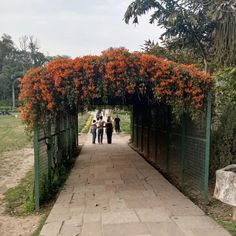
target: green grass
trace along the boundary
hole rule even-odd
[[[0,105],[0,111],[12,111],[12,108],[13,107],[9,106]]]
[[[25,130],[25,126],[23,125],[19,116],[19,114],[16,115],[18,115],[17,119],[15,116],[11,115],[4,116],[0,116],[0,141],[1,139],[0,146],[0,152],[20,149],[24,147],[28,144],[30,143],[30,139],[28,135],[26,134]]]
[[[90,115],[89,113],[82,113],[84,114],[79,114],[78,117],[78,131],[80,134],[82,130],[86,124],[87,120],[89,119]]]
[[[8,189],[4,194],[4,196],[3,200],[6,204],[6,212],[10,214],[10,215],[14,215],[19,216],[26,215],[33,212],[35,209],[34,205],[33,190],[33,185],[34,179],[33,181],[34,176],[32,171],[29,171],[26,175],[16,187]]]
[[[9,189],[5,192],[3,201],[6,203],[6,212],[12,215],[20,216],[29,214],[35,211],[34,198],[33,192],[34,182],[34,176],[32,170],[26,174],[26,175],[16,187]],[[2,116],[0,119],[0,139],[2,140],[0,143],[0,151],[3,151],[19,149],[23,147],[29,143],[29,139],[24,130],[24,126],[21,122],[20,118],[16,118],[13,116]],[[70,172],[70,168],[60,172],[62,172],[59,178],[54,181],[50,194],[45,196],[45,203],[53,200],[67,178]],[[87,113],[79,116],[79,130],[80,132],[85,125],[90,115]],[[44,202],[44,199],[41,200]]]
[[[90,115],[85,124],[82,130],[81,129],[81,133],[83,133],[87,134],[89,132],[91,124],[92,124],[93,119],[93,115]]]
[[[226,221],[218,220],[218,223],[222,225],[228,232],[229,230],[229,232],[232,236],[236,236],[236,222],[230,221]]]
[[[11,188],[7,190],[4,194],[3,202],[5,203],[6,209],[6,213],[17,216],[21,216],[28,215],[35,212],[35,208],[34,189],[34,178],[33,171],[29,171],[26,175],[16,187]],[[61,169],[60,176],[55,176],[55,178],[50,189],[50,192],[41,192],[41,207],[40,212],[45,209],[50,208],[51,203],[55,201],[55,197],[56,197],[58,193],[64,185],[65,182],[69,175],[74,162],[74,159],[70,165]],[[44,185],[48,185],[45,182]]]
[[[128,133],[126,134],[130,134],[131,130],[130,129],[130,111],[120,110],[115,110],[117,111],[113,111],[112,117],[114,121],[115,118],[117,114],[118,115],[120,119],[121,132]]]
[[[50,211],[46,214],[45,214],[41,217],[37,227],[35,231],[33,232],[31,236],[39,236],[40,233],[43,227],[50,212]]]

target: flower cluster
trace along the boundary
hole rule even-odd
[[[212,81],[209,75],[205,75],[204,72],[200,71],[193,65],[180,65],[170,61],[147,54],[136,52],[131,53],[125,49],[106,50],[99,56],[86,56],[73,59],[61,59],[55,60],[42,67],[29,70],[21,81],[21,90],[19,99],[22,101],[21,113],[24,121],[31,126],[43,116],[48,117],[55,115],[58,111],[70,111],[79,107],[95,103],[96,100],[104,101],[103,98],[119,98],[124,99],[130,95],[134,98],[139,99],[149,95],[154,102],[158,102],[162,101],[170,105],[174,108],[182,109],[200,109],[203,105],[208,92],[212,86]]]

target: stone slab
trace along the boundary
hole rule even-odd
[[[203,236],[228,236],[229,234],[212,220],[208,217],[195,205],[177,189],[173,186],[157,171],[152,167],[141,157],[127,146],[117,134],[112,145],[90,145],[91,137],[86,142],[78,159],[64,188],[61,192],[41,232],[40,236],[73,236],[77,235],[84,236]]]
[[[58,222],[46,223],[43,227],[43,228],[40,233],[40,236],[57,236],[61,228],[63,222],[61,221],[56,221]]]
[[[185,235],[182,231],[175,223],[171,222],[160,222],[156,223],[146,223],[147,226],[152,236],[187,236],[189,235]]]
[[[103,225],[103,236],[124,236],[133,235],[131,236],[138,235],[150,235],[149,232],[149,231],[146,225],[142,223],[123,223],[121,224],[111,224]]]
[[[102,214],[102,223],[103,225],[108,224],[115,224],[130,223],[139,222],[139,220],[137,216],[134,211],[123,211],[119,212],[110,212]]]
[[[80,236],[100,236],[104,235],[102,233],[102,227],[100,223],[96,222],[93,222],[89,223],[84,223],[82,228],[82,232],[81,232]]]
[[[141,221],[142,222],[171,222],[170,215],[171,215],[169,211],[166,208],[162,207],[158,207],[160,208],[146,209],[137,209],[135,210]]]

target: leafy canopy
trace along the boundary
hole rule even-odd
[[[217,56],[218,60],[225,63],[227,57],[227,63],[232,62],[235,56],[228,52],[232,49],[235,50],[235,39],[236,17],[235,12],[236,8],[233,0],[229,1],[218,0],[214,1],[206,0],[135,0],[127,8],[124,18],[126,23],[130,23],[131,19],[134,24],[138,23],[139,17],[151,11],[150,23],[155,23],[165,29],[165,31],[160,38],[165,42],[167,42],[170,49],[185,49],[190,51],[193,55],[197,55],[202,58],[205,62],[211,60],[213,55]],[[222,40],[223,34],[225,38]]]

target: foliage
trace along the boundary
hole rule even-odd
[[[18,216],[27,215],[33,213],[35,210],[34,186],[34,176],[32,171],[29,171],[26,175],[16,187],[7,190],[4,194],[4,198],[3,200],[6,204],[6,210],[9,214]],[[57,194],[61,189],[69,175],[70,171],[74,164],[75,158],[73,158],[67,166],[62,166],[59,175],[55,175],[51,185],[50,187],[50,191],[48,191],[47,186],[49,185],[48,180],[41,183],[40,190],[43,193],[40,197],[40,203],[42,204],[46,203],[47,204],[52,200],[54,200]]]
[[[236,222],[232,221],[226,221],[218,220],[219,225],[220,224],[231,233],[232,236],[236,236]]]
[[[104,51],[101,56],[86,56],[77,58],[73,60],[69,59],[61,59],[48,63],[48,65],[29,70],[21,81],[21,88],[20,99],[24,105],[21,108],[22,119],[31,127],[36,120],[40,122],[40,118],[49,117],[53,117],[57,112],[64,111],[72,112],[77,110],[77,108],[98,102],[108,104],[117,99],[125,104],[126,100],[132,99],[133,102],[139,100],[145,99],[150,102],[158,102],[163,101],[175,108],[176,112],[191,111],[201,108],[207,95],[208,91],[212,86],[212,81],[209,75],[205,75],[194,66],[190,65],[177,64],[154,56],[136,52],[132,53],[125,49],[120,49]]]
[[[236,84],[235,80],[236,76],[236,68],[228,68],[221,71],[215,76],[216,82],[215,117],[215,125],[216,127],[213,131],[212,153],[211,168],[211,173],[214,177],[215,170],[222,168],[232,163],[236,163],[236,115],[235,117],[236,109]]]
[[[156,42],[150,40],[146,40],[142,48],[142,51],[148,54],[150,54],[170,60],[174,61],[178,63],[189,64],[196,64],[202,69],[201,61],[198,56],[199,55],[193,54],[191,52],[191,51],[184,49],[172,49],[168,47],[168,44],[164,44],[163,46],[160,46],[158,42],[154,43]]]
[[[46,213],[43,213],[45,214],[41,216],[39,223],[37,227],[34,232],[33,232],[31,236],[40,236],[40,233],[46,221],[51,209],[51,207],[50,207],[46,209]]]
[[[78,132],[81,133],[81,132],[90,116],[89,113],[85,113],[83,114],[79,114],[78,117]]]
[[[56,196],[63,186],[68,177],[73,166],[74,165],[75,157],[74,157],[67,162],[64,162],[60,167],[57,174],[54,175],[52,181],[50,186],[50,184],[47,175],[43,176],[40,180],[39,188],[40,196],[40,205],[46,204],[55,198]]]
[[[25,215],[33,212],[35,208],[35,206],[33,194],[33,174],[30,170],[27,174],[16,187],[9,189],[4,193],[4,197],[3,201],[6,202],[6,211],[11,214],[14,215]]]
[[[211,175],[214,176],[216,170],[224,167],[230,164],[235,163],[236,165],[236,115],[235,117],[236,110],[236,106],[235,106],[228,104],[221,112],[223,113],[218,115],[218,122],[216,130],[213,130],[212,144],[212,148],[211,171]]]
[[[125,20],[127,24],[133,17],[133,23],[138,23],[138,17],[146,13],[151,10],[155,10],[154,11],[150,18],[150,23],[154,23],[157,22],[157,25],[162,26],[165,30],[165,31],[160,38],[166,40],[171,48],[186,49],[190,51],[193,56],[195,54],[204,59],[207,60],[209,50],[212,46],[211,35],[214,29],[215,21],[211,21],[207,13],[209,9],[208,3],[204,5],[202,1],[194,1],[168,0],[154,1],[144,0],[142,1],[138,0],[134,0],[129,6],[125,14]]]
[[[22,77],[23,73],[29,69],[29,68],[34,67],[41,66],[51,60],[51,57],[49,57],[40,52],[37,40],[32,36],[23,36],[20,40],[20,47],[17,47],[13,41],[10,35],[3,34],[0,39],[0,85],[1,83],[0,90],[0,101],[5,101],[6,105],[11,105],[12,87],[13,82],[17,77]],[[15,85],[16,94],[18,94],[19,90],[17,87],[18,81],[16,80]]]
[[[93,120],[93,115],[90,115],[86,123],[81,132],[82,133],[88,133],[90,131],[90,127]]]
[[[150,23],[155,23],[165,29],[165,31],[160,38],[167,43],[169,49],[174,50],[187,50],[192,56],[196,56],[203,59],[205,63],[207,67],[207,62],[212,60],[212,55],[224,58],[224,63],[226,58],[228,58],[227,62],[232,62],[233,56],[235,60],[235,53],[232,55],[235,50],[236,9],[233,0],[228,1],[220,0],[214,1],[188,0],[184,1],[180,0],[135,0],[128,6],[124,17],[127,24],[132,18],[134,24],[138,23],[138,18],[152,10],[153,12],[150,18]],[[229,15],[227,9],[231,9],[229,17]]]
[[[0,153],[4,151],[7,151],[19,149],[24,147],[28,144],[30,143],[30,137],[24,132],[25,128],[25,126],[23,125],[19,115],[18,113],[18,117],[12,116],[6,115],[8,116],[0,116],[0,141],[1,139],[0,146]]]
[[[216,96],[217,108],[220,109],[224,108],[226,105],[231,104],[232,106],[236,106],[236,67],[233,68],[229,67],[231,68],[226,68],[221,70],[215,75],[216,83]]]
[[[217,59],[220,64],[220,65],[227,66],[235,66],[236,64],[236,46],[235,48],[236,40],[236,4],[235,0],[214,0],[211,8],[213,19],[217,20],[218,23],[214,31],[213,35],[215,40],[215,54]]]
[[[129,134],[130,134],[130,124],[131,126],[130,117],[130,111],[128,110],[124,111],[126,110],[115,109],[117,110],[114,110],[112,115],[113,119],[113,121],[116,117],[117,114],[120,119],[120,126],[121,132],[123,132]]]

